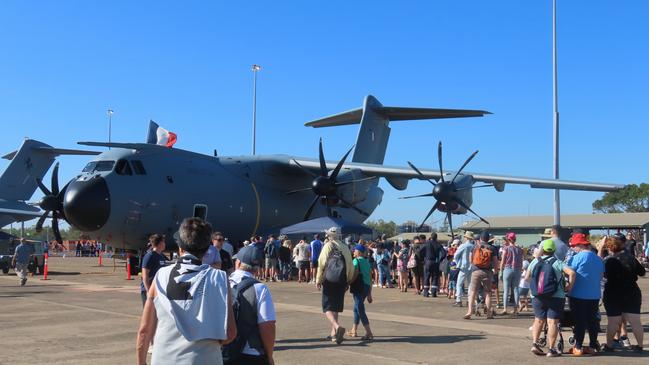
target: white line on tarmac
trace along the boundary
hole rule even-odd
[[[372,358],[380,360],[389,360],[391,365],[392,364],[408,364],[406,365],[415,364],[422,364],[418,362],[408,362],[400,359],[382,356],[373,354],[361,353],[342,349],[338,348],[329,348],[326,350],[330,350],[344,353],[349,354],[363,356]]]
[[[100,313],[114,315],[122,316],[124,317],[140,319],[140,315],[134,315],[125,313],[106,310],[99,309],[83,306],[71,304],[57,302],[32,298],[22,298],[20,299],[31,301],[39,302],[49,304],[78,309]]]
[[[384,313],[367,312],[368,316],[377,320],[409,324],[468,331],[473,332],[481,332],[494,335],[517,338],[527,338],[531,333],[525,328],[479,323],[484,321],[466,320],[449,320],[396,315]],[[280,311],[295,311],[318,314],[323,313],[320,307],[283,303],[275,303],[276,309]],[[352,318],[353,314],[349,312],[344,312],[339,315]]]

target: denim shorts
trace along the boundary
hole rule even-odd
[[[565,298],[540,298],[534,297],[532,300],[533,309],[535,318],[542,319],[553,319],[560,320],[563,315],[565,303]]]

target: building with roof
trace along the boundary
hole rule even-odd
[[[515,232],[518,237],[518,242],[524,246],[533,244],[540,240],[543,231],[553,225],[553,216],[513,216],[489,217],[485,218],[490,224],[477,220],[465,222],[459,229],[477,232],[487,229],[496,236],[505,234],[509,232]],[[649,226],[649,213],[612,213],[610,214],[593,214],[565,215],[561,216],[562,227],[567,229],[602,230],[612,231],[623,230],[639,230],[643,236],[643,242],[647,242],[647,230]]]

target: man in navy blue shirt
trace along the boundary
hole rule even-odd
[[[143,305],[146,303],[147,295],[148,291],[158,270],[166,264],[167,258],[162,253],[166,247],[165,236],[160,234],[154,234],[149,237],[149,242],[151,246],[151,250],[144,256],[142,263],[142,273],[141,294]]]

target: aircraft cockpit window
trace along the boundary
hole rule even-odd
[[[132,160],[131,163],[135,174],[140,175],[146,175],[146,171],[144,167],[142,162],[138,160]]]
[[[104,160],[106,161],[94,161],[90,162],[86,165],[82,171],[87,173],[97,171],[111,171],[114,165],[114,161],[110,161]]]
[[[120,175],[132,175],[132,171],[130,166],[127,160],[119,159],[116,164],[115,171]]]

